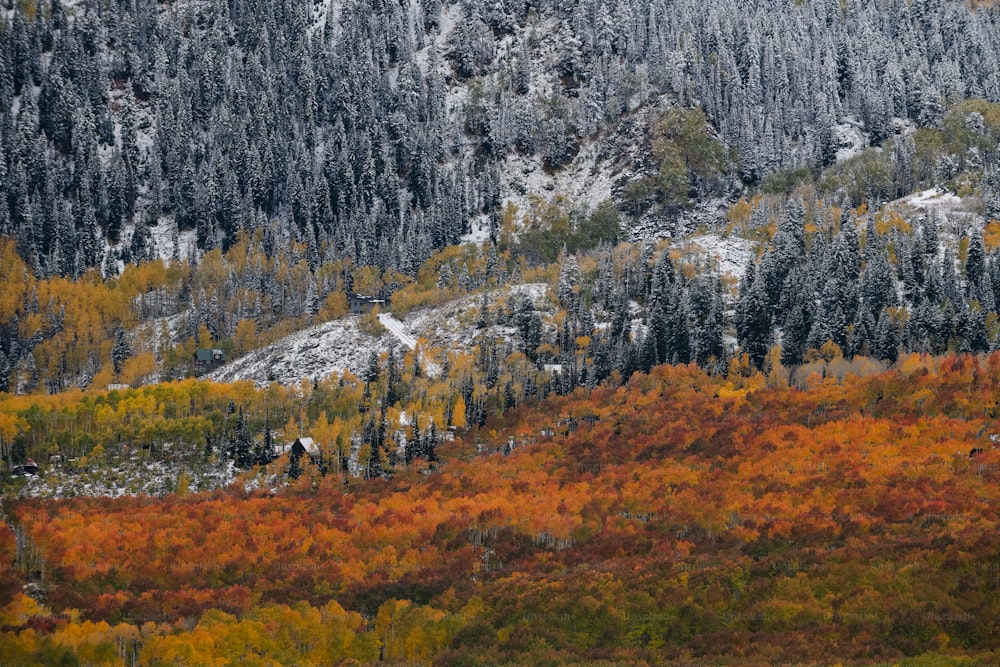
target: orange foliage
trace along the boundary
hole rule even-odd
[[[445,463],[430,475],[404,468],[392,480],[348,481],[330,478],[275,494],[239,490],[187,497],[21,501],[10,512],[49,563],[49,602],[57,612],[73,607],[95,622],[128,619],[180,620],[218,609],[266,624],[260,605],[291,599],[322,605],[332,600],[373,620],[364,631],[388,660],[428,661],[485,651],[501,661],[539,663],[543,644],[555,662],[598,658],[664,664],[693,651],[712,659],[823,661],[829,654],[866,662],[938,650],[940,632],[949,632],[951,650],[985,659],[1000,646],[994,627],[999,609],[990,568],[998,548],[1000,455],[987,436],[999,427],[1000,353],[988,357],[908,355],[889,372],[827,374],[802,390],[753,374],[712,377],[693,367],[659,367],[618,387],[602,386],[522,406],[439,449]],[[318,422],[324,447],[330,446],[337,423],[324,414]],[[236,627],[236,618],[208,615],[198,625]],[[174,656],[180,644],[150,639],[147,644]],[[188,638],[192,647],[209,640],[196,626]],[[462,635],[464,625],[475,628],[474,640]],[[292,612],[272,608],[267,619]],[[147,410],[138,400],[128,410]]]

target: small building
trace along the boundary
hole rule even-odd
[[[349,297],[349,307],[351,315],[360,315],[368,313],[376,307],[382,307],[388,302],[384,299],[357,294],[351,294]]]
[[[543,368],[545,372],[551,375],[556,376],[563,374],[563,364],[543,364]]]
[[[321,452],[319,446],[312,438],[306,437],[300,437],[288,444],[276,447],[278,456],[287,454],[291,457],[295,457],[300,458],[304,455],[308,455],[311,462],[315,464],[319,462]]]
[[[32,458],[28,458],[24,464],[13,466],[12,473],[17,476],[34,475],[38,474],[39,469],[37,463]]]
[[[195,374],[209,373],[225,363],[225,353],[220,349],[216,349],[198,348],[193,356],[194,370]]]

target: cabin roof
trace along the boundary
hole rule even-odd
[[[358,294],[351,294],[350,297],[351,300],[359,301],[367,303],[378,304],[384,303],[387,301],[385,299],[369,296]]]

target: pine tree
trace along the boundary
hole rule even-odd
[[[111,354],[112,361],[116,375],[120,375],[123,369],[124,362],[132,355],[132,350],[128,335],[123,328],[119,326],[115,333],[114,343]]]
[[[984,272],[985,256],[981,231],[977,231],[972,234],[969,244],[965,266],[965,295],[974,294],[982,278]]]
[[[287,470],[287,474],[291,479],[295,480],[299,478],[303,472],[301,464],[301,453],[293,452],[289,454],[289,466]]]
[[[244,469],[248,469],[252,467],[255,461],[252,449],[253,447],[252,438],[242,408],[240,408],[238,415],[234,436],[233,455],[235,465],[239,468]]]
[[[748,266],[740,292],[740,296],[737,306],[737,317],[736,326],[739,345],[757,368],[763,368],[771,343],[771,311],[765,283],[759,272],[751,274],[752,267]]]
[[[876,327],[872,352],[875,357],[879,359],[894,363],[898,357],[899,347],[900,343],[898,330],[895,324],[884,309],[880,314]]]
[[[796,303],[791,309],[782,329],[781,352],[781,361],[784,366],[792,367],[802,363],[807,337],[811,328],[803,307],[800,303]]]
[[[988,220],[1000,220],[1000,164],[995,164],[984,170],[981,186],[981,192],[984,208],[984,214]]]

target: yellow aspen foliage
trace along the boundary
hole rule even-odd
[[[284,437],[292,441],[300,435],[300,430],[295,420],[294,416],[289,416],[288,420],[285,425],[283,433]]]
[[[319,321],[338,319],[346,315],[348,311],[348,301],[346,293],[342,291],[336,291],[330,293],[324,300],[317,315]]]
[[[109,385],[117,383],[116,382],[113,366],[107,362],[93,378],[90,385],[100,390],[106,389]]]
[[[768,386],[775,387],[783,387],[788,385],[790,375],[788,371],[781,362],[781,349],[780,345],[773,345],[769,352],[769,361]]]
[[[155,356],[148,352],[143,352],[128,359],[125,363],[121,376],[122,382],[128,384],[133,387],[140,386],[156,379],[157,371],[157,366]]]
[[[983,245],[986,252],[992,252],[1000,247],[1000,221],[991,219],[984,227],[983,232]]]
[[[197,347],[205,349],[209,349],[213,347],[213,340],[210,332],[206,324],[204,322],[200,324],[197,333]]]
[[[21,625],[31,618],[49,615],[49,611],[32,598],[19,592],[13,595],[13,597],[9,603],[0,610],[0,625],[16,627]]]
[[[377,266],[364,266],[355,270],[353,276],[354,278],[353,289],[355,293],[371,296],[375,295],[382,288],[381,269]]]
[[[467,407],[464,399],[461,394],[459,394],[452,411],[451,425],[455,426],[457,428],[464,428],[467,426],[466,417],[466,411]]]
[[[256,336],[257,338],[256,324],[253,319],[245,318],[240,320],[233,335],[236,354],[241,356],[256,348]]]

